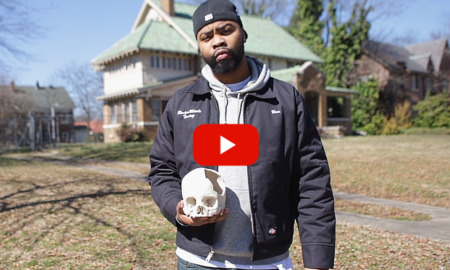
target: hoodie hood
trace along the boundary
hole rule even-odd
[[[250,67],[251,71],[251,77],[248,83],[240,90],[234,92],[230,90],[227,86],[219,81],[214,75],[209,65],[206,65],[203,67],[201,72],[204,77],[209,83],[209,85],[213,91],[218,92],[223,95],[224,91],[228,95],[232,95],[232,93],[238,93],[242,94],[259,90],[263,88],[270,78],[270,69],[264,63],[257,59],[246,55],[246,59]]]
[[[257,91],[263,88],[270,79],[270,71],[264,63],[255,58],[246,56],[247,63],[249,64],[251,72],[251,76],[242,82],[243,85],[241,89],[233,92],[227,85],[220,82],[214,75],[209,65],[204,66],[202,73],[203,77],[207,80],[212,91],[211,92],[216,98],[219,110],[219,123],[231,124],[236,123],[244,123],[243,114],[243,110],[248,93]]]

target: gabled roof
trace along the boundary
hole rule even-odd
[[[273,71],[271,71],[271,76],[277,79],[288,83],[292,83],[293,81],[294,75],[300,71],[301,67],[301,66],[297,65],[292,67]],[[359,92],[355,90],[351,89],[338,87],[326,86],[325,89],[327,92],[331,92],[347,94],[359,94]]]
[[[67,92],[65,88],[61,87],[48,87],[24,86],[15,86],[14,90],[15,94],[24,95],[32,101],[34,106],[34,110],[43,110],[48,111],[53,107],[57,110],[70,110],[76,108],[73,101]]]
[[[422,55],[426,54],[430,56],[433,64],[433,67],[435,71],[439,71],[441,66],[442,59],[444,55],[446,49],[448,49],[448,43],[447,39],[438,39],[440,40],[436,40],[428,42],[418,44],[410,45],[405,47],[411,54],[418,55]]]
[[[144,3],[133,26],[131,33],[115,44],[110,48],[92,60],[93,66],[99,66],[142,50],[174,52],[197,55],[198,51],[196,39],[193,33],[192,20],[192,15],[197,6],[183,3],[174,2],[175,16],[168,16],[160,7],[160,1],[156,0],[144,0]],[[314,62],[323,62],[320,58],[283,29],[270,20],[258,17],[242,15],[241,17],[245,29],[248,33],[249,37],[245,45],[247,54],[276,57],[304,61],[310,60]]]
[[[396,70],[404,70],[404,69],[415,72],[428,73],[431,71],[436,72],[440,72],[440,67],[445,51],[448,47],[447,38],[403,47],[374,41],[368,41],[363,48],[364,52],[377,59],[388,68]]]
[[[373,57],[377,58],[385,66],[390,69],[399,70],[404,70],[405,68],[411,71],[426,73],[428,72],[426,68],[427,65],[420,64],[414,59],[409,51],[402,47],[384,43],[369,40],[363,48],[364,52],[368,54]],[[429,56],[425,56],[425,59],[422,59],[422,61],[429,62]]]

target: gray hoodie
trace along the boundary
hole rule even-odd
[[[235,263],[252,265],[253,248],[252,215],[251,213],[247,166],[219,166],[218,171],[224,178],[227,189],[226,207],[230,209],[228,216],[225,220],[216,224],[214,243],[214,255],[212,259],[218,261],[229,261]],[[251,76],[242,83],[242,89],[235,91],[229,89],[240,84],[232,85],[225,85],[216,79],[213,74],[210,67],[207,64],[202,70],[202,74],[208,81],[214,96],[217,100],[220,114],[220,124],[240,124],[244,123],[244,105],[247,94],[262,89],[270,78],[270,71],[265,64],[255,58],[246,56],[247,61],[251,69]],[[257,262],[264,265],[265,264],[279,261],[287,257],[287,253],[280,256]]]

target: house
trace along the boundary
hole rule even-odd
[[[83,122],[79,121],[74,123],[74,140],[72,140],[76,143],[82,143],[91,141],[92,142],[99,142],[103,141],[103,122],[104,121],[96,119],[98,120],[91,120],[88,126],[88,122]]]
[[[383,106],[383,113],[392,114],[396,104],[409,100],[413,105],[424,99],[427,94],[433,95],[442,92],[449,92],[450,70],[450,52],[447,38],[402,47],[374,41],[368,41],[363,48],[363,55],[357,62],[357,74],[362,81],[366,81],[370,79],[375,79],[379,81],[380,85],[380,99]]]
[[[35,86],[18,86],[12,81],[10,85],[10,89],[15,98],[29,102],[28,114],[29,116],[28,123],[29,133],[34,135],[30,139],[33,143],[41,145],[48,143],[71,142],[74,138],[73,122],[74,123],[73,111],[75,107],[74,103],[64,87],[55,87],[51,86],[47,87],[40,86],[37,82]]]
[[[192,18],[196,6],[184,3],[176,3],[172,0],[144,0],[142,7],[131,29],[131,33],[91,61],[91,65],[98,71],[103,72],[104,86],[104,95],[97,98],[103,102],[104,142],[116,142],[121,141],[117,133],[123,123],[142,130],[145,138],[151,140],[155,135],[159,119],[168,101],[175,91],[193,82],[198,78],[203,62],[199,55],[196,39],[193,33]],[[307,62],[316,63],[323,62],[320,58],[271,20],[253,16],[242,15],[241,19],[249,37],[245,45],[247,54],[258,58],[265,62],[272,71],[287,69],[289,76],[282,76],[289,82],[294,83],[298,72],[292,70],[301,66]],[[313,105],[322,110],[316,110],[315,116],[317,126],[327,126],[326,113],[327,109],[325,96],[311,95],[317,104]],[[324,87],[323,84],[312,84],[306,87],[313,92],[319,87]]]

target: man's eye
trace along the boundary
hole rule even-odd
[[[199,39],[202,41],[207,41],[211,39],[209,36],[203,36]]]

